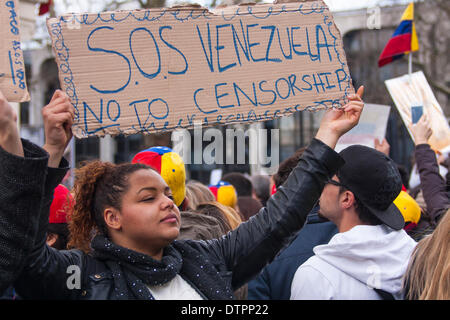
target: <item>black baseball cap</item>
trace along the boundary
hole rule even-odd
[[[359,145],[354,145],[342,150],[339,154],[345,160],[345,164],[339,169],[336,175],[339,179],[340,183],[353,192],[356,197],[367,207],[370,212],[386,225],[396,230],[402,229],[405,223],[403,216],[393,202],[402,190],[402,182],[400,174],[394,161],[384,154],[370,147]]]

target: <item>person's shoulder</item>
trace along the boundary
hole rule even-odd
[[[332,299],[334,295],[334,285],[330,278],[330,276],[325,267],[324,269],[320,258],[313,256],[298,268],[292,281],[291,290],[291,299],[296,299],[305,300],[315,299],[321,300]]]

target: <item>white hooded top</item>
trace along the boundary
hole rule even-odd
[[[359,225],[346,232],[336,234],[328,244],[316,246],[313,250],[315,254],[297,269],[291,285],[291,299],[300,300],[374,300],[382,298],[372,289],[377,288],[389,292],[397,299],[402,299],[402,279],[408,265],[409,259],[417,243],[403,230],[396,231],[384,225],[375,226]]]

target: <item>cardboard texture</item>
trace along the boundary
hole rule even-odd
[[[340,152],[347,147],[355,144],[364,145],[373,148],[375,147],[375,141],[376,137],[380,142],[385,138],[387,127],[390,110],[391,107],[387,105],[371,104],[365,103],[359,122],[356,126],[346,133],[339,139],[335,149],[336,152]]]
[[[148,133],[193,127],[194,122],[200,122],[204,126],[269,120],[303,110],[313,110],[343,106],[348,94],[354,93],[340,34],[324,1],[304,1],[291,3],[230,6],[212,11],[198,6],[164,8],[145,10],[108,12],[96,14],[70,14],[48,20],[47,24],[59,70],[60,82],[76,109],[74,135],[79,138],[94,135]]]
[[[0,89],[9,102],[22,102],[29,101],[29,96],[26,83],[25,70],[25,65],[23,59],[23,54],[21,48],[20,36],[19,9],[17,0],[0,0]]]
[[[407,75],[385,81],[388,90],[412,139],[414,140],[413,136],[408,127],[412,121],[411,118],[411,105],[418,103],[422,103],[423,107],[423,113],[428,115],[433,133],[429,140],[430,147],[436,151],[446,152],[450,150],[450,128],[446,118],[427,81],[422,71],[411,73],[411,77]]]

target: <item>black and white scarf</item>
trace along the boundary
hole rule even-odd
[[[103,235],[98,235],[92,240],[91,247],[94,249],[93,256],[98,259],[104,261],[106,265],[111,269],[114,282],[114,293],[117,299],[130,299],[153,300],[154,298],[147,286],[163,285],[171,280],[178,274],[193,284],[196,290],[201,292],[206,298],[214,300],[233,299],[233,295],[232,290],[220,276],[217,270],[208,260],[208,259],[183,241],[175,241],[164,249],[162,260],[158,261],[147,255],[116,245]]]

